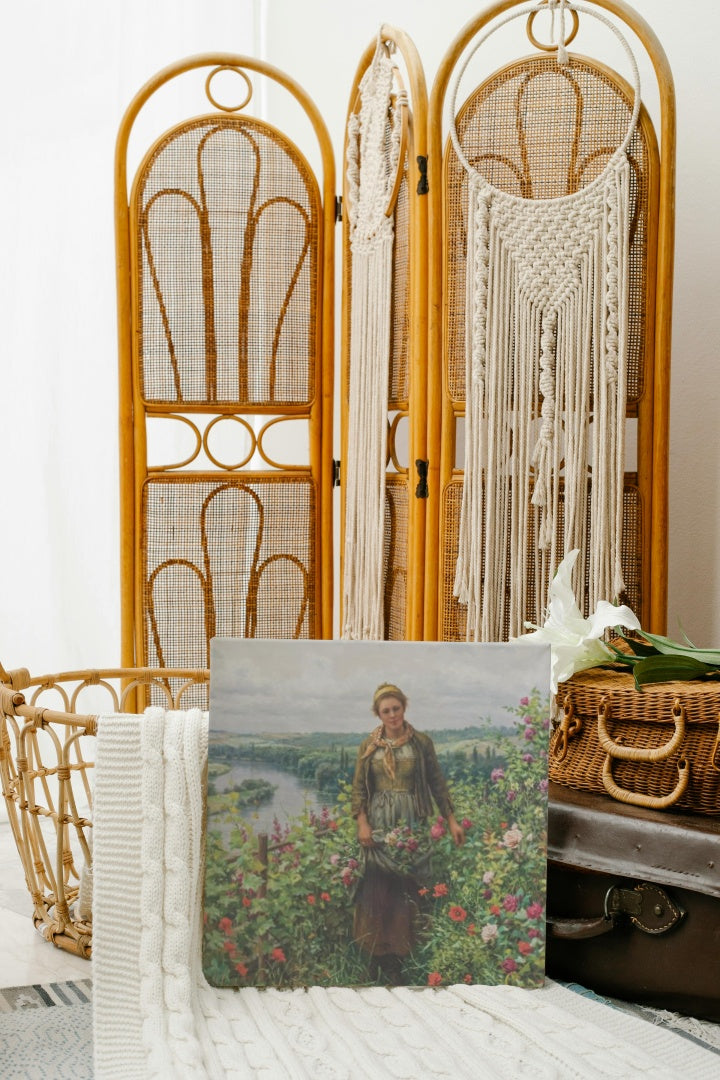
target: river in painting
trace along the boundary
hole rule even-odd
[[[264,763],[253,764],[242,762],[232,766],[230,770],[214,779],[215,789],[219,794],[249,778],[266,780],[276,788],[272,798],[258,806],[247,806],[241,810],[242,815],[252,827],[255,833],[272,833],[275,816],[282,824],[293,818],[308,814],[312,811],[318,812],[331,800],[323,799],[321,793],[291,772],[285,771]],[[211,818],[209,828],[218,828],[218,820]],[[226,833],[230,829],[223,825],[221,832]]]

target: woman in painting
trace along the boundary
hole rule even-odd
[[[418,890],[429,872],[429,845],[426,827],[435,803],[457,845],[464,843],[464,830],[455,818],[451,798],[430,737],[414,730],[405,717],[408,699],[398,687],[385,682],[374,693],[372,708],[380,723],[359,747],[352,792],[352,812],[357,824],[357,835],[362,851],[363,872],[356,896],[354,941],[371,959],[371,972],[375,979],[381,975],[391,984],[402,985],[402,962],[415,944],[418,918]],[[408,831],[386,841],[386,837],[399,827]]]

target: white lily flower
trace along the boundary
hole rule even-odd
[[[518,642],[532,642],[551,645],[551,689],[553,694],[557,694],[558,684],[577,672],[613,660],[613,654],[600,638],[606,629],[616,626],[637,630],[641,629],[639,620],[628,606],[612,604],[604,600],[599,602],[594,613],[587,618],[583,618],[570,583],[572,571],[579,553],[578,549],[572,549],[559,565],[551,585],[548,612],[544,627],[534,627],[534,632],[512,639]],[[533,624],[525,623],[531,629]]]

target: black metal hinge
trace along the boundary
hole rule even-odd
[[[335,201],[335,222],[337,223],[342,221],[342,196],[336,196]]]
[[[424,195],[429,193],[429,187],[427,175],[427,157],[423,156],[416,156],[417,163],[420,175],[417,186],[417,195]]]
[[[333,459],[332,466],[332,484],[333,488],[340,486],[340,468],[341,464],[340,460]]]
[[[418,482],[415,491],[416,498],[428,498],[429,492],[427,479],[428,477],[429,461],[420,459],[416,459],[416,466],[418,478]]]

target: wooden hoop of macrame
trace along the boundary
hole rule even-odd
[[[348,124],[347,163],[349,229],[352,283],[348,443],[345,477],[345,526],[342,633],[343,638],[377,640],[383,637],[384,578],[385,486],[389,363],[391,343],[392,267],[394,232],[393,211],[404,161],[407,130],[407,102],[402,88],[393,99],[393,87],[399,76],[386,46],[379,40],[375,55],[358,88],[359,109],[351,114]]]
[[[525,199],[492,186],[465,156],[455,125],[457,88],[471,58],[489,37],[508,22],[528,15],[528,8],[509,14],[478,39],[457,70],[449,95],[450,134],[457,156],[468,175],[466,346],[466,461],[454,595],[468,607],[467,636],[469,640],[494,640],[523,633],[529,544],[537,548],[535,595],[544,596],[563,552],[577,547],[576,589],[587,577],[591,610],[600,599],[614,599],[624,588],[621,566],[626,396],[626,360],[628,317],[630,167],[625,153],[636,128],[641,105],[637,61],[623,35],[608,19],[586,6],[552,5],[559,11],[558,64],[566,64],[564,11],[584,13],[608,26],[624,48],[633,74],[634,103],[627,134],[598,176],[577,192],[544,200]],[[561,473],[564,469],[564,531],[558,538]],[[587,527],[590,452],[592,456],[592,496]]]

